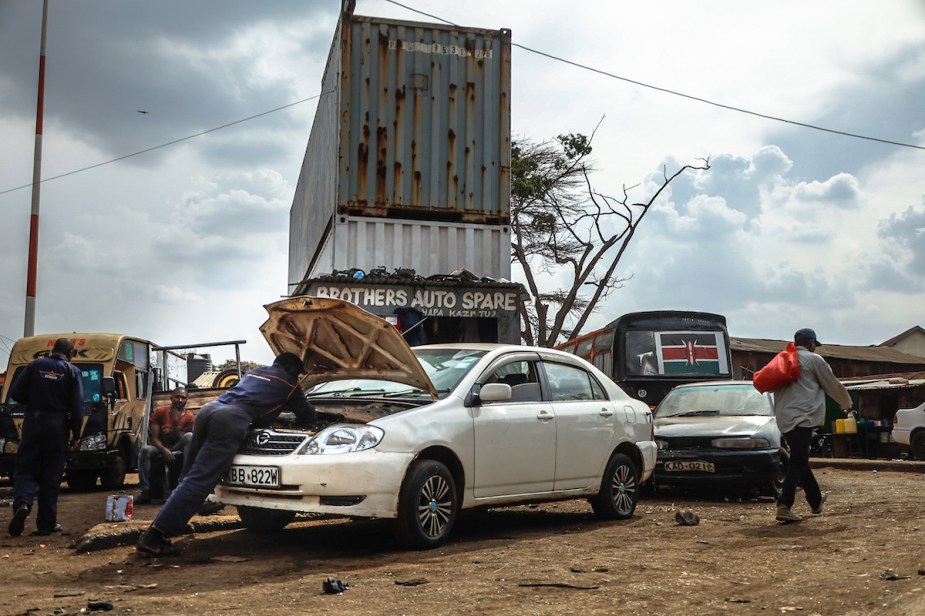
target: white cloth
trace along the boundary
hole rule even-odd
[[[834,399],[844,411],[852,408],[852,402],[849,394],[845,388],[835,377],[830,367],[821,356],[801,346],[797,346],[800,369],[800,376],[796,381],[774,391],[774,410],[778,427],[782,433],[786,433],[797,427],[819,427],[825,422],[825,393]]]

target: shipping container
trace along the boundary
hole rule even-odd
[[[428,221],[453,225],[508,225],[510,202],[510,31],[452,26],[356,16],[345,12],[339,21],[326,66],[318,105],[290,214],[289,280],[296,283],[319,269],[313,266],[342,219],[373,218]],[[500,270],[483,273],[500,277]],[[364,252],[362,245],[348,250]]]
[[[424,276],[450,273],[463,267],[480,276],[509,279],[511,270],[511,242],[509,226],[461,224],[342,216],[338,215],[332,230],[320,248],[309,273],[310,278],[328,274],[336,270],[358,268],[367,271],[377,268],[385,268],[388,272],[398,268],[414,269],[417,274]]]

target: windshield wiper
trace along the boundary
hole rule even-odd
[[[307,394],[307,397],[332,397],[336,398],[349,397],[357,397],[369,395],[375,395],[384,394],[385,390],[380,388],[374,389],[365,389],[357,387],[351,389],[332,391],[315,392]]]
[[[391,392],[383,394],[383,397],[400,397],[412,395],[416,395],[427,394],[425,391],[417,388],[412,388],[414,389],[409,389]]]
[[[691,410],[693,411],[688,411],[672,416],[681,417],[691,416],[712,415],[719,415],[721,411],[717,410]]]

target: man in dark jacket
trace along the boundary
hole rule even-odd
[[[76,450],[82,425],[83,394],[80,370],[69,361],[73,354],[73,345],[69,339],[60,338],[55,341],[51,355],[34,360],[17,375],[10,391],[10,397],[26,406],[21,440],[16,459],[16,468],[13,478],[13,518],[8,527],[10,536],[20,536],[37,495],[36,535],[46,535],[62,529],[57,522],[57,499],[67,458],[69,431],[72,436],[70,448]]]
[[[231,389],[212,402],[206,404],[196,415],[189,452],[184,462],[183,478],[136,546],[138,552],[151,555],[164,555],[176,552],[168,538],[183,533],[189,520],[199,509],[216,484],[225,476],[252,423],[266,423],[279,414],[284,406],[293,411],[300,419],[313,421],[316,415],[299,386],[299,376],[303,368],[302,360],[294,353],[281,353],[271,366],[255,369],[247,374]]]

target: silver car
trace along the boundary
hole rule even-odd
[[[640,483],[648,478],[655,464],[656,447],[652,437],[652,413],[645,404],[630,398],[592,364],[566,353],[543,348],[469,343],[409,347],[392,325],[344,301],[300,296],[266,306],[271,316],[261,329],[275,352],[292,351],[304,358],[306,370],[302,383],[321,420],[314,426],[285,425],[285,414],[274,427],[252,430],[223,484],[216,489],[217,500],[236,506],[245,525],[251,529],[283,528],[299,512],[393,519],[396,537],[408,548],[432,548],[447,538],[461,509],[576,498],[588,499],[597,515],[611,520],[632,517],[638,500]]]

